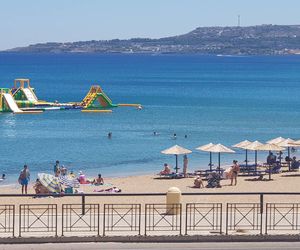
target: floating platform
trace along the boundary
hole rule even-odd
[[[85,110],[81,110],[81,112],[88,113],[112,113],[112,110],[95,110],[83,109]]]
[[[138,108],[143,106],[140,104],[118,104],[119,107],[135,107]]]

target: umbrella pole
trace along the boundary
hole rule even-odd
[[[221,171],[220,168],[220,152],[219,152],[218,157],[218,161],[219,173],[219,175]]]
[[[212,152],[210,152],[210,162],[209,167],[210,165],[210,171],[212,171]]]
[[[246,169],[248,165],[248,150],[246,148],[246,160],[245,158],[246,165]]]
[[[289,172],[291,170],[290,167],[291,167],[290,164],[290,147],[288,147],[288,155],[289,161],[288,162]]]
[[[174,155],[176,156],[176,166],[175,169],[177,175],[178,172],[178,155]]]
[[[255,150],[255,173],[257,170],[257,150]]]

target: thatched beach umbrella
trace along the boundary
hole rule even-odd
[[[290,160],[290,149],[291,145],[289,144],[293,143],[297,142],[296,141],[292,139],[288,138],[278,143],[275,144],[282,147],[287,147],[288,151],[288,157]],[[291,168],[290,162],[289,160],[288,162],[289,172],[290,170],[290,166]],[[281,160],[280,158],[280,162],[281,164]]]
[[[248,152],[247,148],[244,148],[248,145],[251,144],[251,141],[245,140],[243,141],[232,146],[232,147],[237,148],[245,149],[246,156],[245,158],[246,168],[248,164]]]
[[[263,145],[264,144],[258,141],[255,141],[245,146],[244,149],[248,150],[255,151],[255,172],[257,169],[257,150],[256,148]]]
[[[214,153],[218,153],[218,160],[219,174],[220,172],[220,157],[221,153],[234,153],[236,152],[232,150],[225,146],[221,144],[217,144],[213,146],[208,149],[209,151]]]
[[[174,155],[175,155],[176,159],[176,165],[175,170],[177,174],[178,172],[178,155],[189,154],[193,152],[190,150],[177,145],[175,145],[171,147],[160,152],[163,154]]]
[[[285,140],[285,138],[284,138],[280,136],[280,137],[275,138],[270,140],[265,143],[269,144],[277,144]]]
[[[256,150],[259,151],[280,151],[284,150],[284,148],[279,146],[275,144],[264,144],[262,145],[257,147]],[[269,180],[271,180],[271,170],[272,170],[271,166],[269,166]]]
[[[211,143],[207,143],[209,144],[206,144],[202,146],[197,147],[196,150],[198,150],[208,152],[210,153],[210,161],[209,165],[211,171],[212,169],[212,153],[213,152],[209,151],[209,147],[210,148],[216,144]]]

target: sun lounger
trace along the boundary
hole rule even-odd
[[[161,173],[158,174],[160,178],[169,179],[175,179],[182,178],[185,176],[181,173],[177,173],[163,174],[159,174]]]

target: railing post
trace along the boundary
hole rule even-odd
[[[19,237],[21,237],[21,215],[22,211],[21,206],[23,205],[19,205]]]
[[[103,236],[105,236],[106,221],[106,209],[108,205],[108,207],[111,205],[104,204],[103,220]]]
[[[82,194],[82,215],[85,215],[85,194]]]
[[[141,235],[141,204],[139,204],[139,235]]]
[[[189,234],[187,232],[187,230],[188,226],[187,228],[188,221],[188,217],[187,219],[188,215],[188,204],[186,204],[186,210],[185,217],[186,215],[185,222],[185,235]]]
[[[229,205],[227,202],[226,207],[226,223],[225,234],[228,235],[228,213]]]
[[[145,226],[144,234],[146,237],[147,233],[147,204],[145,204],[145,223],[144,227]]]
[[[264,204],[264,198],[263,193],[260,193],[260,210],[261,218],[260,229],[260,233],[262,236],[263,224],[263,216],[264,208],[263,210]]]

